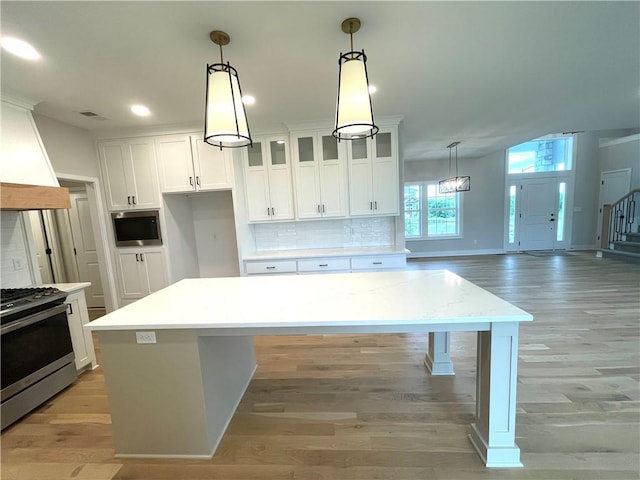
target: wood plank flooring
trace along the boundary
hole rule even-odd
[[[613,480],[640,479],[640,267],[586,253],[523,254],[410,261],[407,269],[449,269],[533,314],[534,321],[521,327],[516,435],[525,469],[486,469],[465,436],[474,414],[476,335],[454,332],[451,345],[456,377],[429,377],[422,364],[426,348],[426,335],[369,335],[265,337],[255,339],[259,368],[212,460],[115,459],[108,405],[101,368],[85,374],[72,386],[1,434],[1,478],[5,480],[38,480],[221,479],[236,480],[299,479],[314,480],[401,479],[476,479]]]

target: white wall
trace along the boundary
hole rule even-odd
[[[29,242],[24,227],[21,212],[4,211],[0,215],[0,258],[1,271],[0,284],[2,288],[17,288],[32,285],[34,282],[31,269],[31,261],[26,246]]]
[[[441,240],[406,240],[406,247],[413,253],[408,256],[415,256],[421,254],[425,256],[440,254],[472,254],[495,253],[503,251],[505,162],[504,151],[499,151],[480,159],[459,160],[459,174],[471,176],[471,191],[462,193],[462,238]],[[449,176],[449,157],[434,161],[422,161],[404,162],[404,181],[437,181]]]
[[[600,148],[599,155],[599,160],[600,172],[631,168],[631,189],[640,188],[640,137],[636,136],[625,138],[621,138],[617,141],[611,142]]]
[[[94,139],[88,131],[58,121],[34,112],[33,116],[51,162],[56,173],[64,173],[90,177],[99,177],[99,168]]]

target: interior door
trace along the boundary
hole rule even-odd
[[[71,204],[71,208],[69,212],[71,223],[71,229],[75,251],[80,281],[84,281],[91,282],[91,286],[85,290],[87,305],[90,308],[105,308],[104,295],[100,275],[97,252],[94,233],[92,227],[88,198],[86,193],[70,193]]]
[[[524,251],[541,250],[554,250],[557,219],[557,180],[552,178],[523,180],[521,184],[520,221],[520,250]]]

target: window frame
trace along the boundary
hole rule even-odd
[[[430,180],[426,181],[405,181],[403,185],[403,210],[406,214],[406,201],[404,197],[404,189],[408,186],[417,186],[420,190],[420,204],[418,209],[420,220],[420,236],[411,236],[407,235],[406,222],[406,217],[404,220],[405,241],[427,241],[457,239],[463,238],[463,234],[462,230],[463,224],[462,220],[463,208],[463,196],[458,192],[442,195],[453,195],[456,200],[456,218],[457,234],[430,234],[428,216],[429,209],[428,204],[429,201],[428,186],[434,186],[437,193],[438,185],[438,180]],[[441,208],[437,210],[443,210],[448,208]]]

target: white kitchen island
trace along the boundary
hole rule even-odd
[[[519,322],[533,320],[531,315],[449,271],[394,271],[382,272],[192,279],[183,280],[90,323],[86,327],[98,333],[112,418],[117,457],[167,457],[208,458],[213,455],[256,368],[253,337],[260,335],[478,331],[476,409],[476,420],[471,426],[470,440],[488,467],[521,467],[520,451],[515,442],[515,419]]]

